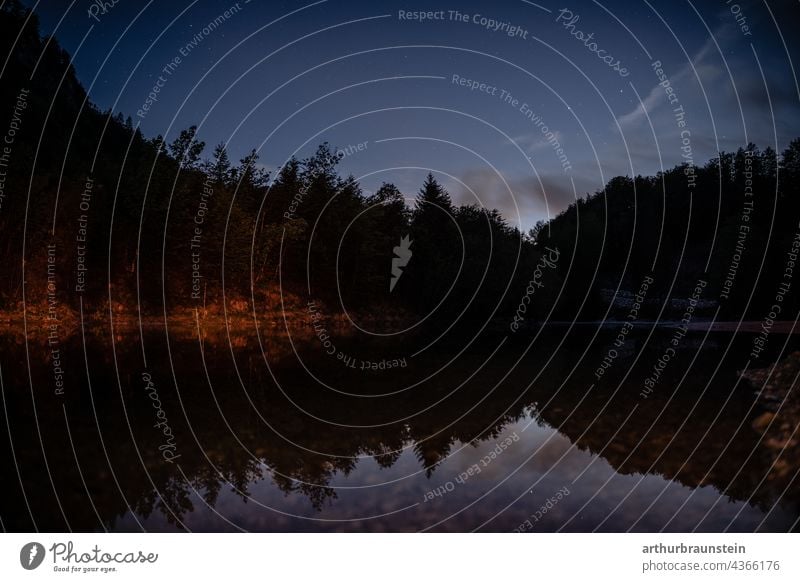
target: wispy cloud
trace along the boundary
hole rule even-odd
[[[645,114],[649,115],[658,107],[669,103],[665,96],[665,89],[660,84],[656,84],[645,98],[628,113],[617,118],[620,126],[624,128],[636,124],[645,119]],[[710,75],[716,74],[716,69],[708,67],[702,67],[701,62],[709,53],[710,49],[713,45],[713,41],[709,38],[691,61],[683,66],[672,76],[668,78],[671,86],[679,85],[683,81],[694,77],[696,70],[705,72]]]
[[[519,146],[529,153],[542,150],[553,147],[552,142],[544,138],[541,131],[535,131],[530,133],[517,136],[512,138]],[[563,135],[560,131],[553,131],[554,139],[562,145],[564,144]]]

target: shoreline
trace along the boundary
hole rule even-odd
[[[738,321],[695,321],[688,325],[688,331],[702,332],[707,331],[729,333],[735,332],[742,333],[759,333],[762,329],[762,321],[750,320]],[[608,320],[602,321],[595,320],[591,321],[559,321],[545,322],[549,326],[592,326],[613,327],[627,322],[623,320]],[[789,335],[800,334],[800,323],[793,320],[780,320],[775,322],[770,329],[770,333]],[[672,329],[680,326],[680,321],[672,320],[665,320],[659,321],[648,320],[644,321],[629,322],[635,327],[644,328],[655,326],[666,329]],[[543,323],[531,323],[530,327],[539,326]]]
[[[84,324],[87,330],[96,330],[99,324],[108,330],[112,323],[115,332],[141,328],[151,329],[163,327],[196,329],[198,317],[201,328],[206,330],[223,329],[228,325],[240,332],[255,325],[272,328],[279,327],[294,328],[312,326],[306,310],[298,307],[280,311],[254,314],[252,310],[230,309],[224,314],[219,308],[205,309],[188,307],[174,310],[166,314],[138,316],[135,312],[119,309],[111,315],[108,310],[92,312],[84,315]],[[24,335],[23,329],[27,323],[28,335],[48,330],[52,321],[46,313],[34,308],[26,314],[19,310],[0,311],[0,335]],[[741,322],[733,321],[694,321],[687,326],[689,332],[733,333],[761,333],[762,321],[746,320]],[[562,321],[528,322],[524,329],[532,330],[543,326],[562,327],[576,326],[613,328],[627,322],[619,320]],[[75,334],[81,326],[79,313],[62,307],[56,320],[60,329]],[[800,323],[790,320],[782,320],[773,322],[770,333],[785,335],[800,334]],[[666,330],[680,327],[680,322],[672,320],[629,322],[636,328],[658,327]],[[334,327],[349,327],[346,316],[341,313],[322,313],[323,317]],[[387,324],[397,323],[398,314],[386,317],[365,317],[375,322],[382,321]],[[507,324],[506,319],[501,320],[504,328]]]

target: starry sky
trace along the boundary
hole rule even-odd
[[[800,133],[800,91],[795,67],[800,65],[800,42],[792,27],[800,15],[798,1],[571,1],[421,2],[207,0],[164,2],[123,0],[107,1],[27,1],[38,13],[43,33],[54,34],[73,58],[78,77],[100,109],[128,114],[148,138],[162,133],[168,140],[195,123],[209,153],[215,143],[225,142],[234,160],[256,147],[265,168],[275,170],[292,156],[307,157],[324,140],[345,152],[340,169],[357,177],[368,194],[385,181],[393,182],[408,196],[414,196],[428,171],[434,173],[458,203],[475,203],[500,209],[511,223],[525,228],[562,210],[577,197],[600,189],[614,175],[653,174],[688,159],[701,164],[721,150],[730,151],[751,142],[780,151]],[[147,99],[156,86],[156,101]]]

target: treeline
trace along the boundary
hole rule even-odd
[[[607,313],[615,291],[636,291],[645,275],[655,280],[642,316],[673,315],[672,299],[687,297],[699,278],[708,281],[706,300],[720,304],[723,317],[760,317],[774,301],[800,217],[800,141],[796,140],[781,154],[752,146],[719,156],[702,167],[679,166],[652,177],[616,177],[600,192],[582,198],[552,220],[522,234],[497,212],[473,205],[458,206],[431,175],[411,203],[389,182],[368,196],[353,177],[339,175],[336,150],[324,143],[309,158],[288,160],[273,176],[262,168],[255,150],[235,163],[221,143],[209,151],[191,126],[169,143],[161,136],[146,138],[130,119],[92,105],[55,38],[40,38],[36,16],[14,0],[0,7],[0,45],[9,57],[0,85],[0,112],[10,120],[23,92],[26,100],[3,166],[3,196],[0,208],[0,247],[6,258],[0,289],[0,309],[19,307],[24,277],[27,301],[46,300],[49,291],[71,309],[103,310],[109,297],[123,306],[140,306],[157,314],[162,308],[220,305],[222,299],[273,311],[284,305],[281,293],[321,300],[337,311],[381,313],[395,307],[420,316],[435,312],[445,322],[456,316],[540,319],[551,311],[557,319],[594,319]],[[792,318],[798,304],[793,294],[783,305],[782,318]],[[536,267],[553,252],[557,248],[560,259],[544,271]]]
[[[0,43],[10,59],[2,78],[1,111],[9,112],[22,88],[30,95],[13,148],[5,184],[6,197],[0,213],[0,239],[7,261],[0,297],[6,309],[20,302],[24,263],[27,301],[45,298],[48,276],[56,272],[58,301],[76,308],[82,298],[85,310],[102,307],[109,296],[123,304],[154,309],[218,303],[224,291],[227,298],[275,298],[276,289],[324,300],[334,309],[362,310],[383,304],[424,313],[438,307],[437,313],[488,313],[519,299],[520,265],[528,264],[535,253],[532,242],[495,212],[474,206],[457,206],[431,175],[423,185],[412,209],[395,186],[388,183],[367,197],[352,176],[341,177],[336,169],[340,158],[327,143],[306,159],[291,159],[272,177],[259,165],[256,151],[234,163],[221,143],[209,153],[192,126],[169,143],[161,136],[146,138],[129,118],[98,110],[88,99],[56,39],[39,37],[37,17],[15,1],[5,3],[0,11]],[[408,244],[402,266],[396,263],[395,246]],[[55,268],[48,269],[48,245],[53,249]]]
[[[651,177],[615,177],[601,191],[577,201],[548,223],[539,223],[531,233],[539,244],[556,245],[574,259],[559,306],[562,314],[577,313],[583,317],[597,317],[607,311],[609,294],[620,284],[623,291],[638,291],[644,276],[652,275],[655,281],[648,293],[648,300],[659,300],[647,310],[647,316],[656,316],[666,298],[687,298],[700,278],[708,282],[703,300],[710,303],[704,314],[713,314],[718,306],[720,319],[745,317],[761,320],[769,313],[782,284],[790,284],[792,291],[781,299],[780,319],[794,319],[800,306],[796,289],[800,284],[800,271],[791,272],[800,228],[800,139],[796,139],[779,155],[770,147],[760,150],[754,143],[733,153],[724,152],[701,167],[680,165]],[[567,261],[558,266],[566,276]]]

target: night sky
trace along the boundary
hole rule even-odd
[[[385,181],[394,182],[408,196],[414,196],[429,170],[434,173],[459,203],[477,202],[500,209],[511,222],[526,227],[563,209],[575,196],[598,190],[614,175],[652,174],[686,159],[702,165],[719,150],[732,151],[751,142],[780,151],[800,133],[800,91],[794,66],[800,63],[800,43],[794,29],[800,13],[798,2],[576,2],[565,4],[519,0],[447,3],[322,0],[314,3],[269,1],[107,2],[105,12],[96,2],[34,2],[44,33],[53,33],[72,56],[78,76],[99,108],[130,115],[148,138],[162,133],[170,139],[187,126],[197,124],[208,155],[213,145],[225,141],[234,160],[256,147],[266,168],[273,170],[292,156],[305,157],[323,140],[348,151],[340,169],[357,177],[368,194]],[[150,92],[160,83],[157,99],[144,110]],[[430,20],[414,20],[416,11],[429,11]],[[666,78],[672,94],[658,83]]]

